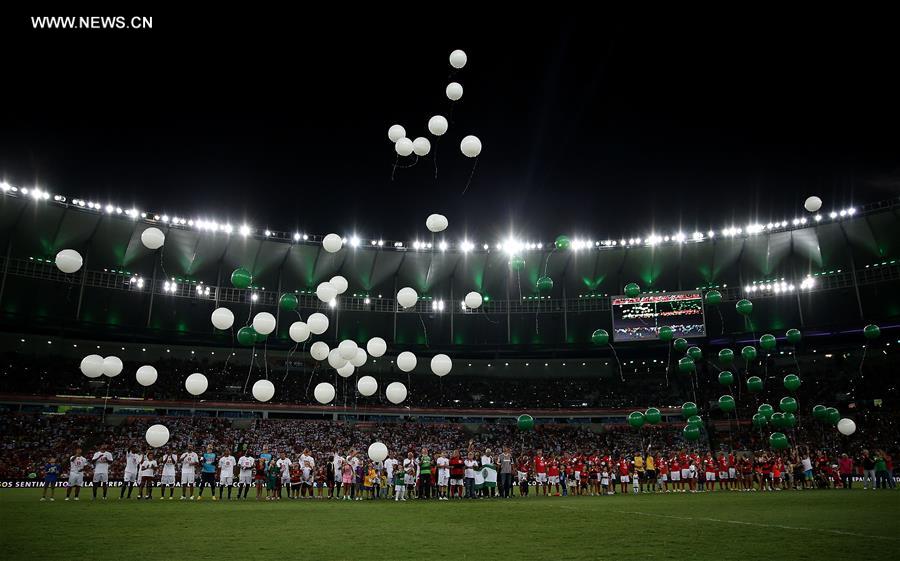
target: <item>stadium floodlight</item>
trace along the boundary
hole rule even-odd
[[[256,302],[258,299],[258,295],[257,293],[253,293],[251,296],[251,300],[252,302]]]
[[[295,242],[300,240],[301,236],[299,233],[295,233],[293,236],[293,239]]]
[[[839,213],[839,214],[841,217],[845,217],[847,215],[847,211],[842,209]]]
[[[439,244],[439,249],[443,252],[447,250],[449,246],[447,242],[445,241],[441,241]]]
[[[382,247],[384,243],[383,240],[379,240],[377,245],[380,247]]]
[[[814,217],[814,219],[817,223],[818,222],[822,220],[822,216],[820,214],[816,214]]]
[[[360,240],[358,236],[354,235],[350,237],[350,246],[354,248],[358,247],[360,244]]]
[[[333,309],[336,308],[337,301],[336,297],[335,299],[332,299],[329,303],[329,307]]]
[[[460,245],[461,250],[465,253],[467,253],[473,250],[474,249],[474,245],[473,243],[468,241],[469,240],[464,240]]]
[[[307,234],[303,234],[302,239],[305,241],[307,241],[309,238]]]
[[[850,215],[854,215],[856,211],[857,210],[853,207],[851,207],[847,209],[847,214]]]
[[[417,240],[413,242],[412,246],[414,250],[419,250],[421,246],[420,242]]]
[[[242,225],[239,230],[239,231],[241,235],[246,237],[250,234],[250,230],[249,226],[245,225]]]

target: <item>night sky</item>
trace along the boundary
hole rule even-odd
[[[596,237],[683,231],[799,216],[806,195],[823,197],[826,210],[900,195],[900,92],[897,87],[898,39],[887,17],[857,23],[848,18],[819,25],[805,20],[755,20],[745,15],[723,16],[717,25],[690,17],[646,21],[602,15],[565,20],[469,19],[454,25],[433,19],[346,22],[338,15],[320,18],[279,18],[277,13],[261,17],[222,14],[203,18],[155,16],[153,31],[30,32],[25,19],[7,20],[0,150],[0,178],[22,187],[37,184],[53,193],[191,217],[204,217],[276,229],[408,239],[425,231],[424,218],[433,211],[448,215],[452,233],[488,239],[514,232],[526,239],[549,239],[561,233]],[[444,91],[452,73],[446,57],[457,47],[468,52],[468,65],[453,76],[466,90],[452,110],[450,129],[436,146],[438,179],[430,156],[391,178],[395,154],[386,129],[397,121],[413,136],[425,135],[428,116],[451,113]],[[468,133],[481,137],[484,147],[467,194],[461,195],[475,163],[459,152],[459,140]]]

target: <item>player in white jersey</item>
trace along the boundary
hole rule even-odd
[[[181,454],[179,458],[181,463],[181,481],[182,493],[181,500],[185,500],[188,486],[190,487],[190,500],[194,500],[194,490],[196,474],[196,467],[199,463],[199,457],[197,453],[192,451],[188,451]]]
[[[313,487],[315,462],[308,448],[303,450],[303,452],[299,458],[299,463],[301,470],[301,483],[300,496],[312,498],[313,496]]]
[[[126,463],[125,465],[123,483],[120,492],[120,499],[125,498],[126,488],[129,500],[133,488],[138,482],[138,474],[140,463],[144,460],[142,455],[133,445],[128,448],[125,458]]]
[[[333,470],[334,484],[330,490],[330,498],[340,498],[340,496],[342,485],[342,467],[346,459],[335,450],[332,455],[332,460],[331,462]]]
[[[239,474],[239,480],[238,499],[242,498],[246,501],[249,488],[253,485],[253,481],[255,469],[255,459],[245,453],[238,459],[237,464],[240,469]],[[240,496],[243,490],[243,497]]]
[[[278,491],[278,497],[280,500],[282,488],[290,491],[290,470],[292,463],[290,459],[286,457],[286,453],[282,451],[278,460],[275,462],[280,471],[281,485]]]
[[[448,492],[448,488],[450,476],[450,468],[449,470],[450,461],[445,452],[441,452],[436,460],[438,472],[437,473],[437,483],[439,491],[438,496],[439,500],[449,500]]]
[[[176,484],[176,465],[178,462],[178,457],[171,448],[162,456],[159,462],[162,468],[160,484],[161,488],[161,499],[165,499],[165,488],[168,487],[170,492],[169,496],[169,500],[173,500],[174,491]]]
[[[222,499],[223,491],[223,487],[227,487],[227,498],[231,500],[231,493],[234,482],[234,469],[236,465],[236,461],[229,450],[225,450],[224,454],[219,460],[218,464],[219,470],[219,498]]]
[[[92,493],[92,500],[96,500],[98,484],[102,484],[103,488],[103,500],[107,499],[108,486],[109,464],[113,461],[113,457],[112,453],[108,451],[105,444],[101,444],[98,451],[93,454],[92,459],[94,467],[94,474],[92,480],[93,484]]]
[[[142,499],[144,490],[146,490],[146,500],[152,499],[152,491],[158,464],[152,452],[148,451],[140,466],[140,470],[139,474],[140,478],[138,500]]]
[[[81,448],[76,448],[74,455],[69,457],[69,466],[68,487],[66,493],[66,501],[68,501],[73,488],[75,489],[74,500],[78,501],[81,487],[83,486],[83,470],[88,464],[87,459],[83,457]]]

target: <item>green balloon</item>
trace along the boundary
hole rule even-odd
[[[757,376],[752,376],[747,379],[746,384],[748,389],[751,393],[755,393],[759,392],[763,390],[763,382],[761,378]]]
[[[257,335],[256,331],[250,326],[246,326],[239,329],[237,333],[237,339],[239,343],[244,346],[251,346],[255,344]]]
[[[821,421],[825,421],[827,418],[827,408],[823,405],[819,404],[812,407],[812,413],[815,420]]]
[[[785,449],[789,447],[789,443],[787,438],[785,434],[780,432],[774,432],[770,435],[769,440],[770,446],[774,449],[778,450]]]
[[[687,354],[693,361],[697,361],[701,360],[703,355],[702,351],[699,347],[693,346],[687,349]]]
[[[562,250],[569,248],[571,243],[568,237],[564,235],[561,235],[556,238],[555,243],[555,248]]]
[[[644,414],[644,416],[647,422],[652,425],[655,425],[661,422],[661,413],[659,409],[654,407],[649,407]]]
[[[757,352],[754,346],[744,346],[741,350],[741,354],[745,361],[754,361],[757,357]]]
[[[231,282],[234,287],[240,289],[247,289],[252,283],[253,278],[250,272],[240,266],[231,273]]]
[[[708,290],[705,296],[705,300],[707,304],[712,305],[719,305],[722,301],[722,294],[717,290]]]
[[[524,431],[528,431],[533,430],[534,426],[534,420],[532,416],[526,414],[522,414],[517,419],[517,426],[519,430]]]
[[[553,287],[553,280],[548,276],[541,276],[537,281],[536,285],[539,292],[550,292]]]
[[[758,408],[758,412],[764,416],[768,419],[770,419],[774,413],[774,409],[771,405],[767,403],[762,403]]]
[[[733,396],[729,395],[724,395],[719,398],[718,402],[721,410],[724,412],[731,412],[735,410],[736,404]]]
[[[639,411],[635,411],[630,413],[627,420],[630,426],[634,428],[641,428],[645,423],[645,417],[643,413]]]
[[[783,382],[785,388],[790,391],[796,391],[800,387],[801,383],[801,379],[795,374],[789,374],[784,377]]]
[[[787,340],[792,344],[796,345],[800,343],[802,337],[801,332],[797,329],[792,328],[792,329],[787,330],[786,335]]]
[[[684,357],[679,359],[678,366],[680,372],[684,374],[689,374],[695,370],[695,364],[693,360],[689,357]]]
[[[718,381],[721,385],[725,386],[729,386],[734,383],[734,377],[731,371],[721,371],[718,376]]]
[[[675,350],[679,352],[685,352],[688,347],[688,342],[683,338],[679,338],[674,341],[673,345]]]
[[[637,297],[640,293],[640,288],[638,284],[634,283],[628,283],[624,288],[625,295],[631,298]]]
[[[785,429],[784,414],[781,412],[774,412],[770,419],[772,426],[779,429]]]
[[[255,335],[255,342],[258,343],[262,343],[266,341],[268,336],[254,331]]]
[[[674,336],[674,330],[669,326],[663,326],[659,328],[658,334],[661,341],[667,342],[672,340]]]
[[[870,339],[877,339],[880,335],[880,329],[877,325],[873,324],[869,324],[865,326],[863,331],[865,338]]]
[[[604,329],[597,329],[592,333],[591,340],[593,344],[600,345],[604,345],[608,344],[609,340],[609,336],[608,332]]]
[[[777,343],[776,339],[773,335],[769,334],[765,334],[761,336],[759,342],[761,347],[765,350],[772,350],[776,348]]]
[[[729,366],[733,364],[734,358],[734,353],[730,348],[726,348],[719,351],[718,356],[719,361],[721,365],[725,366]]]
[[[698,408],[695,402],[685,402],[682,406],[682,415],[684,419],[687,419],[698,414]]]
[[[293,311],[297,309],[298,305],[298,300],[296,296],[292,293],[286,293],[281,296],[279,302],[279,306],[281,310],[288,311]]]
[[[755,428],[762,428],[767,424],[768,420],[762,413],[757,413],[752,416],[752,423]]]
[[[832,407],[828,407],[826,410],[826,416],[825,418],[828,423],[835,425],[839,422],[840,418],[840,413],[836,408]]]
[[[736,311],[740,314],[745,316],[749,315],[752,311],[753,305],[751,301],[746,299],[740,299],[736,304]]]
[[[796,427],[797,422],[796,415],[790,412],[784,412],[783,415],[783,420],[785,428],[792,428]]]
[[[524,269],[526,263],[524,258],[517,255],[513,255],[510,259],[509,263],[511,268],[515,271],[520,271]]]
[[[696,426],[699,427],[703,425],[703,421],[701,417],[698,415],[693,415],[687,419],[687,424],[692,426]]]
[[[695,441],[699,439],[700,435],[700,430],[699,426],[693,425],[686,425],[683,429],[683,437],[688,441]]]
[[[798,409],[798,403],[796,399],[792,397],[785,397],[780,400],[779,404],[779,408],[782,412],[795,413]]]

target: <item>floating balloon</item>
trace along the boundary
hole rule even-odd
[[[683,437],[688,441],[695,441],[699,439],[700,435],[700,430],[699,426],[693,425],[686,425],[683,429]]]
[[[632,428],[640,428],[644,425],[646,421],[645,417],[643,413],[639,411],[632,411],[628,416],[627,420],[629,424]]]
[[[360,368],[366,363],[368,356],[365,350],[361,348],[357,348],[356,354],[348,361],[356,368]]]
[[[553,287],[553,280],[548,276],[542,276],[537,279],[536,286],[539,292],[543,292],[545,293],[551,291]]]
[[[244,326],[238,330],[237,335],[238,343],[244,346],[253,346],[256,342],[256,332],[252,327],[248,326]]]
[[[398,155],[405,157],[410,155],[413,151],[413,141],[405,137],[398,140],[395,144],[395,150]]]
[[[77,251],[70,249],[64,249],[57,253],[55,260],[55,264],[60,271],[64,273],[71,274],[77,272],[83,266],[83,258]]]
[[[138,383],[143,386],[150,386],[157,380],[158,376],[157,370],[153,366],[145,365],[138,368],[135,376]]]
[[[438,233],[442,231],[446,230],[449,224],[448,219],[444,215],[438,214],[432,214],[427,217],[426,222],[426,226],[429,231],[434,233]]]
[[[687,349],[687,354],[692,360],[697,361],[701,360],[703,355],[702,351],[699,347],[693,346]]]
[[[370,356],[378,358],[384,355],[387,349],[386,343],[384,339],[379,337],[372,337],[368,342],[366,346],[366,350]]]
[[[719,351],[718,355],[718,359],[721,365],[725,366],[729,366],[733,364],[734,358],[734,352],[728,348],[724,348]]]
[[[252,283],[253,278],[250,272],[242,267],[238,267],[231,273],[231,282],[234,287],[240,289],[247,289]]]
[[[457,101],[462,97],[463,93],[463,89],[462,85],[456,82],[452,82],[447,85],[445,92],[447,97],[452,101]]]
[[[364,396],[367,397],[374,395],[377,391],[378,386],[377,382],[375,378],[371,376],[362,376],[357,382],[357,388],[359,393]]]
[[[640,293],[641,290],[639,285],[635,283],[627,283],[624,288],[625,295],[630,298],[637,297]]]
[[[729,395],[724,395],[719,398],[718,402],[721,410],[724,412],[731,412],[735,410],[736,404],[733,396]]]
[[[786,428],[786,425],[784,417],[784,413],[780,412],[774,412],[769,420],[773,427],[778,429],[782,429]]]
[[[482,295],[477,292],[473,291],[467,294],[464,299],[466,307],[472,309],[476,309],[482,305],[483,301]]]
[[[804,205],[805,210],[809,212],[817,212],[822,206],[822,201],[820,197],[816,196],[810,196],[805,200]]]
[[[779,403],[779,407],[782,412],[795,413],[798,409],[798,404],[796,399],[792,397],[783,397]]]
[[[374,462],[383,462],[387,458],[388,454],[388,449],[386,445],[381,442],[374,442],[369,446],[367,454],[370,459]]]
[[[564,235],[559,235],[556,239],[554,243],[556,249],[564,250],[570,247],[571,243],[568,237]]]
[[[339,343],[338,348],[339,354],[341,358],[348,361],[353,358],[354,358],[359,347],[355,341],[351,340],[344,340]]]
[[[746,383],[748,390],[752,393],[757,393],[763,390],[763,382],[761,378],[757,376],[752,376],[747,379]]]
[[[788,448],[789,444],[788,440],[785,434],[780,432],[775,432],[770,435],[769,440],[770,446],[774,449],[779,450]]]
[[[322,245],[324,250],[330,253],[336,253],[342,248],[343,242],[342,238],[336,234],[330,233],[325,236],[322,241]]]
[[[342,367],[336,369],[338,375],[343,378],[347,378],[353,375],[355,368],[348,360]]]
[[[795,414],[791,412],[784,412],[783,415],[783,420],[785,428],[792,428],[796,427],[797,420]]]
[[[80,370],[87,378],[96,378],[103,375],[104,360],[102,356],[93,354],[84,357],[80,364]]]
[[[347,290],[349,285],[347,280],[344,276],[336,275],[328,281],[336,291],[338,295],[339,294],[343,294]]]
[[[326,281],[319,284],[316,289],[316,295],[321,302],[325,303],[329,303],[335,299],[337,295],[337,290],[330,282]]]
[[[839,422],[840,418],[840,413],[836,408],[832,407],[828,407],[826,410],[826,416],[825,418],[828,423],[835,425]]]
[[[795,374],[789,374],[784,377],[783,381],[784,387],[790,391],[796,391],[800,387],[801,383],[801,379]]]
[[[593,344],[600,345],[604,345],[608,344],[609,340],[609,336],[608,332],[604,329],[597,329],[592,333],[591,340]]]
[[[663,326],[659,328],[658,335],[660,340],[666,342],[670,341],[674,338],[674,333],[673,329],[669,326]]]
[[[786,331],[786,337],[789,343],[796,345],[800,343],[802,337],[801,332],[797,329],[792,328]]]
[[[397,365],[400,370],[404,372],[410,372],[416,367],[417,363],[417,358],[413,353],[408,351],[404,351],[398,355],[397,360]]]
[[[260,312],[254,316],[252,324],[253,329],[258,333],[264,335],[269,335],[275,330],[276,324],[276,320],[275,316],[268,312]]]
[[[415,290],[410,287],[404,287],[397,292],[397,302],[402,308],[407,309],[414,307],[418,299],[418,296]]]
[[[728,371],[721,371],[718,376],[718,383],[724,386],[729,386],[734,383],[734,376],[732,372]]]
[[[320,335],[326,332],[329,326],[329,320],[324,314],[316,312],[310,315],[307,319],[307,324],[311,333],[316,335]]]
[[[318,361],[322,361],[328,358],[330,353],[330,349],[328,345],[324,342],[320,341],[316,341],[311,345],[310,350],[310,354],[314,360]]]
[[[754,346],[744,346],[741,350],[741,354],[745,361],[751,362],[757,358],[757,351]]]
[[[768,419],[762,413],[757,413],[752,416],[752,423],[755,428],[762,428],[768,423]]]
[[[752,313],[753,305],[751,301],[747,299],[740,299],[736,304],[736,311],[742,315],[747,316]]]
[[[404,384],[397,382],[392,382],[387,386],[385,394],[387,399],[394,404],[400,404],[405,400],[408,394],[407,389]]]
[[[267,402],[274,396],[275,390],[274,384],[270,381],[265,379],[261,379],[256,381],[252,387],[252,394],[254,398],[261,402]]]
[[[703,424],[703,419],[698,415],[692,415],[694,416],[690,416],[687,420],[687,424],[690,426],[694,426],[701,427]]]
[[[673,345],[674,349],[678,352],[686,352],[688,347],[688,343],[686,339],[682,338],[679,338],[674,341]]]
[[[688,402],[683,403],[682,408],[682,415],[684,419],[687,419],[698,414],[698,408],[695,402]]]
[[[314,390],[314,396],[317,402],[324,405],[329,403],[335,398],[335,389],[333,385],[326,382],[318,383]]]
[[[479,138],[473,135],[468,135],[463,138],[460,144],[460,148],[463,154],[468,157],[473,158],[478,156],[482,150],[482,144]]]
[[[297,321],[292,323],[289,329],[289,336],[294,342],[299,343],[305,342],[310,336],[310,330],[307,324],[302,321]]]
[[[450,373],[452,366],[452,362],[448,355],[444,354],[437,354],[431,360],[431,369],[434,374],[440,377],[442,377]]]
[[[654,425],[658,424],[662,418],[661,413],[659,409],[654,407],[649,407],[644,414],[646,420],[648,424]]]
[[[705,295],[705,300],[707,304],[712,305],[719,305],[722,301],[722,294],[717,290],[708,290]]]
[[[234,322],[234,314],[227,308],[221,307],[214,310],[211,315],[211,322],[216,329],[225,330],[231,328]]]
[[[837,428],[840,433],[845,436],[849,436],[855,433],[856,429],[856,425],[854,421],[848,418],[844,418],[839,420],[837,424]]]
[[[166,426],[159,424],[149,426],[145,434],[145,438],[148,445],[154,448],[158,448],[164,446],[170,440],[170,432]]]
[[[329,366],[337,370],[342,368],[349,363],[347,360],[342,358],[340,354],[339,349],[335,348],[330,350],[327,358]]]
[[[388,137],[391,141],[395,143],[402,138],[406,137],[406,131],[404,127],[398,124],[394,124],[389,128],[388,133]]]
[[[534,420],[532,416],[527,414],[523,414],[517,417],[517,426],[520,431],[528,431],[533,430],[534,426]]]
[[[878,338],[880,335],[880,329],[877,325],[869,324],[865,326],[863,331],[865,338],[872,340]]]
[[[188,393],[195,396],[203,394],[208,389],[208,380],[202,373],[193,373],[186,378],[185,383],[185,387]]]
[[[254,329],[255,343],[257,344],[264,343],[267,339],[268,335],[257,332]]]
[[[108,356],[103,359],[103,366],[102,371],[104,375],[111,378],[120,374],[123,368],[123,362],[119,357],[113,356]]]
[[[525,260],[523,257],[516,255],[510,257],[509,263],[511,268],[516,271],[520,271],[524,268],[525,264]]]
[[[156,250],[163,246],[165,241],[165,234],[159,229],[154,227],[150,227],[141,232],[141,243],[147,248],[151,250]]]
[[[448,122],[446,118],[440,115],[435,115],[430,118],[428,122],[428,129],[430,133],[436,136],[441,136],[447,132],[448,128]]]
[[[775,412],[773,407],[769,403],[764,403],[758,406],[758,413],[759,413],[766,417],[767,420],[772,418],[772,416]]]
[[[467,60],[467,56],[465,52],[461,50],[457,49],[451,52],[449,59],[451,66],[456,69],[462,69],[466,64]]]
[[[431,148],[431,143],[427,138],[423,137],[418,137],[413,140],[413,152],[418,156],[426,156],[430,152]]]
[[[773,335],[769,334],[765,334],[760,337],[759,343],[762,349],[770,351],[776,348],[777,343],[776,339]]]
[[[678,367],[680,372],[684,374],[688,374],[694,372],[696,367],[694,361],[691,357],[682,357],[678,362]]]
[[[815,420],[821,421],[825,421],[827,417],[827,411],[825,405],[817,404],[812,409],[812,413]]]

